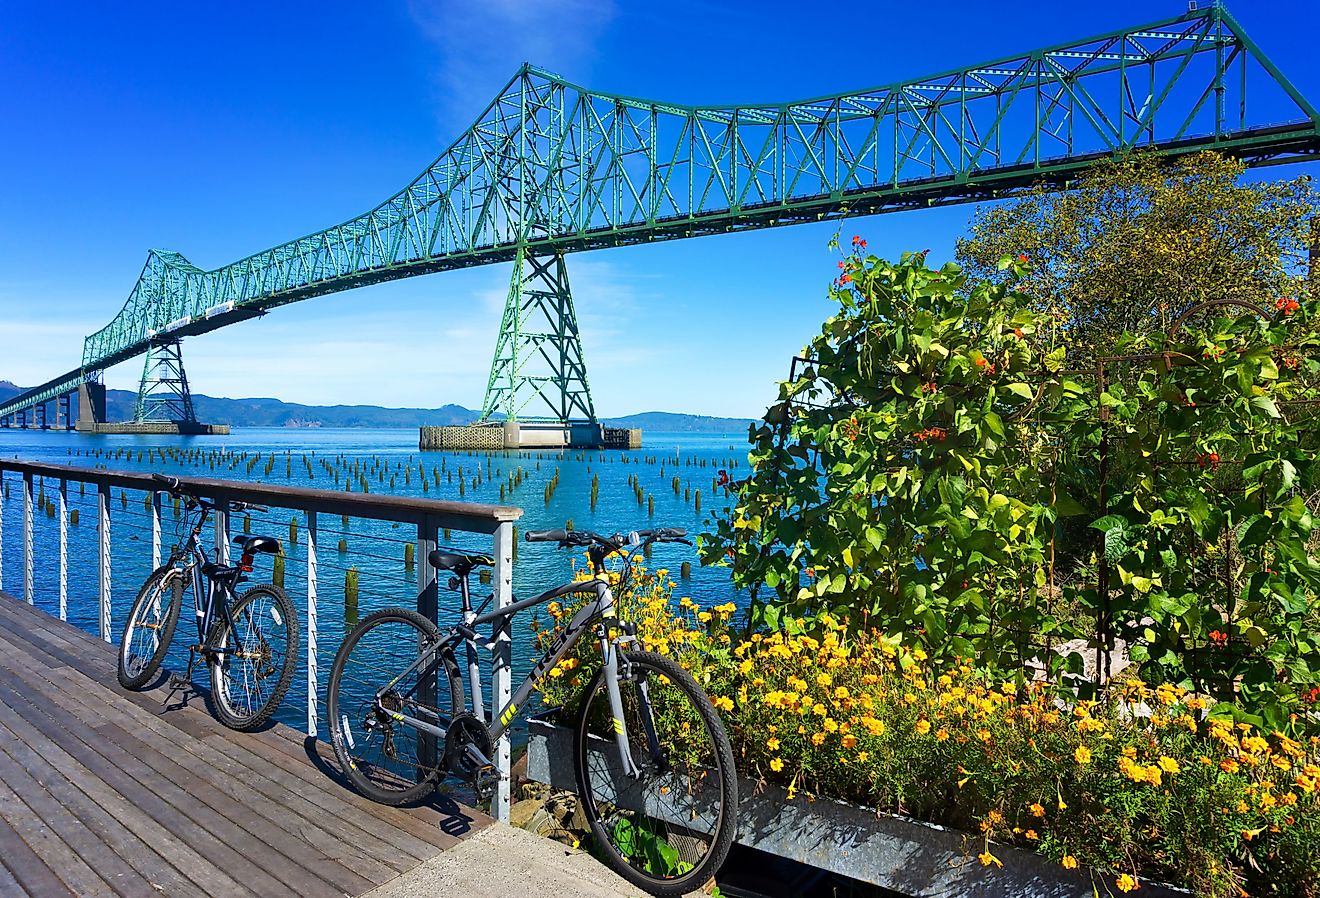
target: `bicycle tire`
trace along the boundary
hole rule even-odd
[[[117,674],[120,685],[126,689],[138,691],[154,678],[167,654],[179,619],[183,593],[190,579],[185,571],[170,563],[158,568],[145,580],[131,608],[121,635],[117,667]],[[149,654],[133,653],[132,648],[136,637],[145,631],[152,642]],[[168,589],[168,605],[162,609],[160,602],[165,589]]]
[[[691,675],[670,658],[650,652],[619,652],[620,690],[625,716],[623,723],[633,761],[643,775],[635,780],[623,780],[615,735],[617,726],[609,707],[604,670],[598,671],[584,694],[575,735],[575,766],[579,800],[604,863],[634,885],[656,896],[678,896],[704,887],[726,859],[736,832],[738,793],[732,748],[715,708]],[[642,713],[642,683],[650,695],[660,759],[651,753]],[[694,807],[685,810],[678,805],[688,798]],[[676,723],[672,730],[663,725],[671,720]],[[623,782],[626,793],[614,783]]]
[[[355,790],[374,801],[393,806],[413,803],[429,796],[439,779],[444,755],[443,741],[422,735],[383,716],[375,708],[375,696],[416,661],[423,647],[438,643],[442,636],[434,623],[412,609],[386,608],[366,616],[341,643],[330,673],[327,695],[331,742],[342,771]],[[441,662],[448,680],[449,721],[464,710],[464,692],[460,671],[452,652],[446,649]],[[438,687],[435,713],[439,714],[443,687]],[[401,711],[409,700],[397,694]],[[427,744],[435,742],[433,757]]]
[[[280,705],[292,681],[300,647],[300,628],[295,608],[284,590],[271,584],[262,584],[248,589],[238,597],[229,615],[238,631],[236,640],[222,619],[210,644],[221,648],[209,658],[211,678],[210,704],[213,715],[225,726],[238,731],[251,731],[263,725]]]

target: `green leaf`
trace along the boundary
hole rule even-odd
[[[1027,383],[1011,383],[1007,385],[1007,389],[1012,393],[1024,399],[1030,400],[1036,395]]]
[[[1253,396],[1250,402],[1251,406],[1265,413],[1273,418],[1280,418],[1281,416],[1273,400],[1267,396]]]
[[[1058,491],[1055,497],[1054,508],[1057,514],[1061,517],[1075,516],[1085,514],[1086,512],[1082,505],[1066,493],[1062,491]]]

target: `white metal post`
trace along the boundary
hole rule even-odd
[[[317,530],[317,513],[310,510],[307,514],[306,578],[307,582],[307,736],[314,738],[318,736],[319,705],[318,698],[319,681],[317,651],[317,556],[316,552]]]
[[[109,483],[100,483],[98,487],[98,560],[99,582],[99,629],[101,638],[107,642],[111,642],[111,565],[110,542],[110,513],[111,491]]]
[[[154,491],[151,493],[150,508],[152,535],[152,571],[159,569],[161,562],[161,497],[159,492]]]
[[[25,564],[24,573],[24,599],[29,605],[34,604],[34,556],[33,533],[33,476],[26,472],[23,476],[23,531]]]
[[[228,540],[229,522],[229,505],[227,500],[219,500],[215,502],[214,516],[215,538],[215,559],[217,564],[228,565],[229,561],[229,544]]]
[[[513,526],[508,521],[498,524],[494,537],[494,598],[496,611],[512,604]],[[511,697],[511,651],[510,628],[506,625],[496,630],[496,643],[492,665],[492,709],[500,709],[506,707]],[[511,807],[510,777],[511,771],[511,751],[509,734],[506,730],[496,746],[496,763],[499,779],[492,809],[497,820],[504,823],[509,823]]]
[[[67,516],[67,481],[62,479],[59,484],[58,499],[59,533],[59,617],[61,621],[67,621],[68,575]]]

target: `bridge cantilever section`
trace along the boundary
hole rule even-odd
[[[884,87],[786,103],[691,106],[592,92],[535,67],[524,66],[465,133],[405,189],[364,215],[213,270],[202,270],[177,253],[153,250],[121,313],[86,340],[79,375],[85,377],[146,351],[153,338],[196,335],[310,297],[405,277],[520,258],[519,250],[544,256],[576,251],[1000,197],[1041,181],[1063,187],[1095,159],[1144,147],[1175,155],[1214,148],[1259,166],[1320,156],[1320,115],[1248,37],[1219,2],[1182,16]],[[0,405],[0,419],[35,400],[35,391]],[[40,388],[58,390],[74,373]]]

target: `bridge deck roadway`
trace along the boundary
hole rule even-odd
[[[164,689],[129,694],[116,684],[114,647],[6,594],[0,592],[0,895],[69,896],[359,896],[418,868],[490,825],[488,816],[442,798],[420,808],[390,809],[359,797],[339,780],[333,757],[324,743],[307,743],[301,734],[280,724],[257,734],[234,733],[213,720],[196,694],[169,697]],[[499,857],[471,858],[497,867]]]

